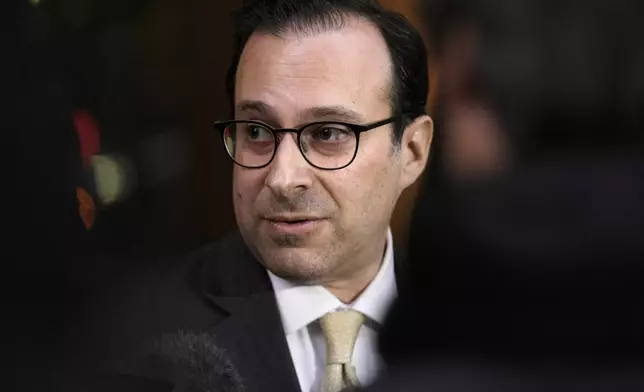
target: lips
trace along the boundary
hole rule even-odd
[[[293,216],[284,217],[284,216],[277,217],[268,217],[264,220],[269,224],[268,227],[271,232],[283,235],[287,234],[292,235],[303,235],[311,232],[318,228],[324,220],[317,217]]]
[[[304,216],[277,216],[275,217],[266,217],[265,219],[272,222],[283,223],[292,223],[292,224],[305,222],[310,221],[316,221],[322,219],[318,217]]]
[[[282,224],[298,224],[305,223],[311,221],[315,221],[311,219],[299,219],[297,220],[287,220],[289,221],[283,220],[271,220],[271,222]]]

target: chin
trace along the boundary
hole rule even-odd
[[[326,275],[332,269],[327,260],[321,258],[319,252],[313,249],[299,248],[280,248],[262,252],[262,264],[269,270],[276,275],[284,279],[306,282],[314,282]]]

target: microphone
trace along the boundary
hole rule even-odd
[[[237,370],[223,349],[218,347],[213,336],[203,332],[192,332],[181,331],[164,335],[154,343],[153,355],[151,359],[156,371],[163,370],[165,374],[170,376],[175,385],[174,392],[244,392],[245,388],[242,379]]]

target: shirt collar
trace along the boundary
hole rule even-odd
[[[382,324],[391,303],[397,295],[397,289],[394,268],[392,230],[388,229],[386,247],[381,267],[373,280],[354,302],[350,304],[344,304],[321,285],[307,285],[290,282],[275,275],[271,272],[267,271],[274,290],[282,321],[286,334],[292,333],[304,327],[321,317],[325,314],[338,308],[352,308],[359,311],[378,324]]]

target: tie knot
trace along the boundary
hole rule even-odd
[[[320,320],[320,325],[327,344],[327,364],[350,364],[353,351],[358,332],[363,323],[365,318],[362,313],[349,309],[326,313]]]

